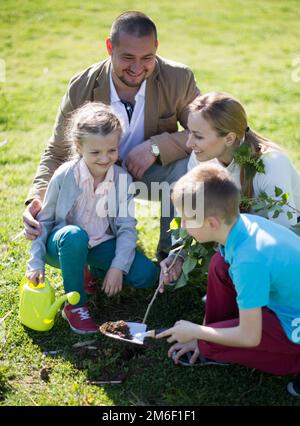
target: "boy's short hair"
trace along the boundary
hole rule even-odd
[[[123,33],[138,37],[142,37],[147,36],[154,34],[156,41],[157,39],[157,31],[156,26],[152,20],[148,16],[141,12],[135,11],[127,11],[118,16],[112,25],[110,36],[111,41],[113,46],[117,46],[119,44],[120,34]]]
[[[226,224],[231,224],[235,219],[239,213],[240,195],[240,191],[232,179],[228,171],[222,167],[217,165],[209,165],[201,164],[194,168],[178,180],[174,187],[172,195],[172,201],[177,209],[185,211],[190,211],[197,208],[197,194],[200,190],[203,191],[203,198],[204,206],[199,207],[203,209],[204,219],[210,216],[217,216],[223,219]],[[191,200],[192,204],[187,210],[184,204],[185,200]],[[196,219],[196,214],[188,219]]]

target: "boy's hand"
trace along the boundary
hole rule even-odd
[[[44,282],[45,275],[45,271],[43,270],[35,270],[33,271],[27,271],[26,274],[25,274],[30,283],[31,283],[35,286],[38,286],[39,284]]]
[[[117,294],[122,290],[123,276],[123,271],[119,269],[115,268],[110,268],[107,272],[103,282],[102,289],[106,294],[109,297],[113,296]]]
[[[178,364],[178,360],[179,360],[181,356],[188,352],[193,352],[193,354],[190,360],[190,365],[194,364],[198,357],[200,353],[198,346],[197,340],[196,339],[191,341],[184,344],[180,343],[177,343],[173,345],[169,348],[168,355],[169,358],[172,358],[172,355],[175,350],[176,354],[174,361],[175,364]]]
[[[179,320],[181,321],[177,321],[173,327],[161,333],[156,336],[159,340],[159,338],[170,337],[166,340],[170,343],[177,341],[179,343],[186,343],[191,341],[197,339],[200,331],[200,325],[184,320]]]
[[[169,284],[170,282],[177,281],[180,276],[182,272],[182,267],[184,260],[180,257],[177,258],[176,261],[170,270],[167,270],[170,266],[174,259],[174,255],[172,255],[167,258],[163,260],[160,264],[161,267],[160,280],[163,284]],[[164,291],[164,286],[163,286],[159,289],[162,294]]]
[[[41,226],[40,224],[35,218],[41,209],[42,208],[42,204],[41,200],[37,199],[34,199],[26,208],[23,214],[23,220],[25,235],[27,239],[32,240],[36,239],[39,234],[40,234],[41,230]]]

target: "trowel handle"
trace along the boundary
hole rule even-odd
[[[163,328],[155,329],[155,336],[169,329],[171,327],[165,327]]]
[[[163,332],[164,331],[170,329],[168,328],[159,328],[161,329],[156,329],[150,330],[146,332],[146,336],[144,337],[153,337],[151,338],[157,337],[155,336]]]

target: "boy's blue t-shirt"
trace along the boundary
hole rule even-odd
[[[276,314],[288,338],[295,343],[300,344],[300,238],[293,232],[285,227],[259,216],[246,214],[241,214],[231,230],[224,246],[219,246],[220,251],[226,262],[230,264],[229,272],[237,292],[237,302],[239,309],[246,309],[257,308],[266,306]]]

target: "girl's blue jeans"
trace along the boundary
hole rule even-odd
[[[104,242],[92,248],[88,248],[88,234],[81,227],[74,225],[68,225],[60,229],[54,231],[49,235],[46,246],[46,263],[60,269],[61,268],[65,292],[76,291],[80,294],[80,300],[77,306],[81,306],[87,302],[87,296],[84,290],[84,270],[87,264],[91,267],[91,272],[95,278],[103,278],[110,267],[115,254],[116,242],[115,238]],[[159,269],[144,255],[136,250],[135,258],[128,273],[123,275],[123,282],[125,286],[136,288],[145,288],[153,286],[157,281],[159,273]]]

